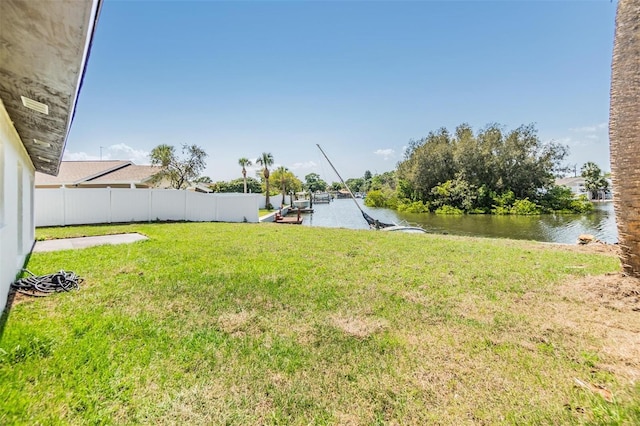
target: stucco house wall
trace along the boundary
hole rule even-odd
[[[15,129],[1,100],[0,101],[0,247],[0,310],[5,306],[11,284],[23,266],[27,255],[30,253],[34,240],[33,187],[35,169]]]
[[[67,0],[45,1],[23,0],[0,0],[0,309],[11,308],[7,305],[11,284],[22,267],[33,246],[35,236],[34,205],[35,170],[52,175],[57,174],[77,102],[101,6],[103,0]]]

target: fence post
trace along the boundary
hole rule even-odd
[[[151,223],[152,205],[152,198],[154,194],[155,190],[150,188],[151,189],[147,189],[150,191],[148,205],[148,223]]]
[[[66,226],[66,188],[64,185],[61,187],[62,205],[63,214],[62,223],[63,221],[62,226]]]
[[[183,220],[186,221],[187,221],[187,212],[188,200],[189,190],[188,192],[185,188],[184,205],[184,216]]]

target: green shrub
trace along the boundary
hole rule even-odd
[[[434,206],[439,207],[448,205],[464,211],[468,211],[474,208],[477,199],[478,191],[476,187],[465,180],[463,173],[457,173],[454,180],[449,180],[431,189]]]
[[[570,188],[563,186],[552,185],[539,199],[539,203],[546,211],[554,211],[571,210],[571,203],[575,200],[574,195]]]
[[[580,195],[579,197],[571,201],[569,208],[574,212],[578,213],[582,213],[589,212],[593,210],[593,204],[589,201],[585,195]]]
[[[463,215],[464,211],[458,208],[447,205],[444,205],[436,209],[435,213],[441,215]]]
[[[511,211],[512,214],[521,215],[537,215],[541,214],[541,209],[538,205],[531,201],[527,198],[520,200],[516,200],[513,204]]]
[[[398,204],[397,209],[398,211],[412,213],[426,213],[430,211],[427,205],[420,201],[411,202],[405,199],[405,202]]]
[[[475,208],[470,210],[466,213],[471,214],[485,214],[489,213],[486,209],[480,208]]]
[[[385,203],[385,207],[392,209],[397,210],[400,203],[400,202],[396,194],[393,194],[387,198]]]
[[[515,200],[515,194],[510,190],[507,191],[497,196],[494,196],[493,199],[494,204],[493,207],[511,207]]]
[[[373,190],[368,192],[366,197],[364,201],[364,204],[369,207],[386,207],[386,198],[383,193],[379,190]]]
[[[497,215],[507,215],[511,214],[511,208],[507,206],[495,206],[491,209],[491,213]]]

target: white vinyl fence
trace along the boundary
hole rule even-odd
[[[158,189],[68,188],[45,189],[35,189],[34,199],[35,209],[35,227],[106,223],[162,221],[170,220],[185,221],[258,222],[258,212],[259,194],[206,194],[182,190]]]

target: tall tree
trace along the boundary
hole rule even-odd
[[[272,154],[270,153],[263,152],[259,158],[256,161],[257,164],[263,167],[263,176],[265,180],[266,190],[266,199],[265,205],[268,210],[272,208],[270,201],[270,193],[269,195],[270,190],[269,179],[270,176],[269,167],[274,164],[274,160]]]
[[[325,191],[327,187],[327,183],[321,179],[319,174],[315,173],[310,173],[305,176],[305,185],[306,189],[310,192]]]
[[[244,184],[244,193],[247,193],[247,189],[246,176],[247,172],[246,171],[246,167],[251,166],[252,162],[248,159],[244,157],[238,160],[239,165],[242,167],[242,172]]]
[[[213,183],[212,179],[208,176],[201,176],[192,181],[194,182],[192,183],[198,183],[209,184]]]
[[[153,178],[157,181],[165,179],[169,180],[171,188],[180,189],[185,189],[192,181],[198,177],[206,165],[205,160],[207,154],[203,149],[196,145],[191,145],[183,144],[182,149],[183,159],[176,154],[174,147],[166,144],[161,144],[152,149],[150,154],[151,164],[155,166],[159,166],[162,170]]]
[[[452,142],[449,132],[444,127],[435,132],[430,132],[427,137],[417,141],[409,141],[409,147],[405,152],[405,160],[398,164],[398,176],[410,182],[419,199],[425,200],[429,200],[432,188],[453,178],[455,173],[453,161]]]
[[[411,140],[403,161],[398,164],[397,176],[399,180],[403,181],[402,192],[413,200],[432,201],[440,195],[432,189],[449,181],[464,180],[472,187],[479,188],[486,194],[493,192],[500,194],[511,190],[518,199],[529,198],[533,199],[540,194],[540,189],[548,189],[553,183],[554,177],[567,153],[567,147],[553,142],[545,144],[541,142],[533,125],[522,126],[507,132],[497,124],[491,124],[474,136],[472,129],[466,124],[461,124],[452,137],[446,129],[441,129],[416,142]]]
[[[352,192],[359,192],[364,191],[365,187],[365,180],[362,178],[349,178],[347,179],[346,179],[345,183]]]
[[[612,180],[614,192],[614,202],[623,269],[627,274],[640,278],[640,134],[640,57],[640,31],[638,25],[640,21],[640,2],[633,0],[619,0],[617,7],[616,26],[613,52],[610,103],[609,136],[610,141]]]
[[[368,192],[370,189],[371,191],[371,185],[372,173],[368,170],[367,169],[364,173],[363,180],[364,178],[365,184],[363,190],[363,191]]]
[[[280,166],[275,170],[271,176],[273,183],[279,187],[282,193],[282,200],[281,205],[285,205],[285,197],[288,192],[292,191],[296,191],[302,188],[302,184],[298,178],[290,171],[284,166]]]

